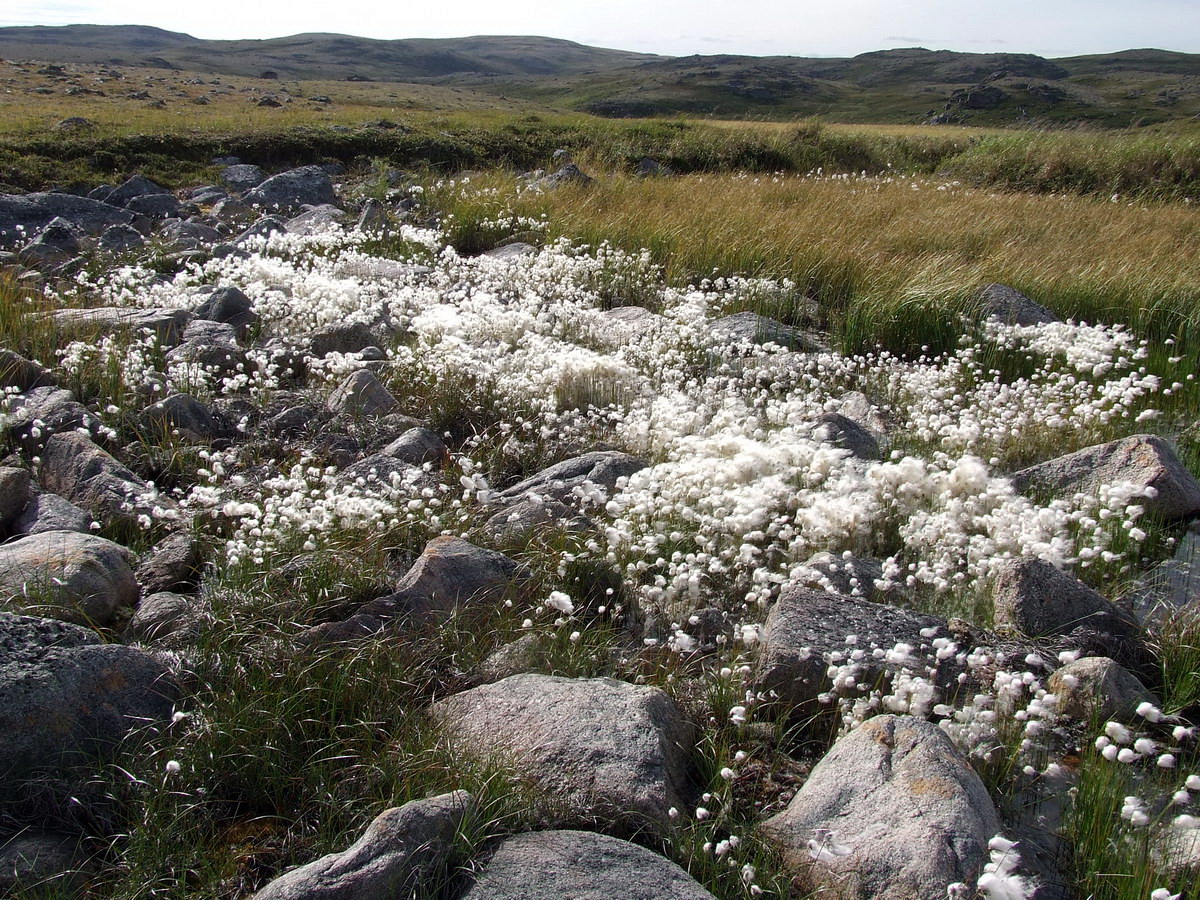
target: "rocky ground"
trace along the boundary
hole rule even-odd
[[[999,284],[984,290],[960,352],[939,358],[844,357],[831,350],[816,307],[786,324],[736,306],[786,285],[726,278],[685,290],[668,287],[646,257],[541,242],[538,221],[489,223],[499,246],[477,257],[459,256],[416,189],[373,200],[353,196],[339,168],[311,166],[275,174],[228,159],[220,182],[177,194],[140,177],[81,195],[0,195],[0,260],[11,283],[10,345],[0,350],[0,425],[7,450],[0,474],[0,886],[84,894],[105,890],[134,822],[61,810],[94,801],[87,785],[103,767],[150,765],[182,785],[190,773],[160,752],[184,730],[203,742],[206,671],[399,649],[483,614],[503,617],[475,638],[483,650],[417,710],[462,765],[513,765],[550,828],[499,830],[462,858],[463,835],[489,813],[465,788],[379,807],[352,844],[293,869],[258,871],[225,891],[267,898],[410,896],[695,898],[786,892],[848,898],[1073,897],[1079,849],[1066,844],[1063,802],[1101,765],[1131,773],[1119,821],[1148,846],[1153,888],[1184,884],[1200,847],[1193,707],[1168,704],[1160,608],[1123,602],[1148,542],[1170,542],[1200,509],[1200,486],[1165,437],[1139,431],[1167,383],[1139,368],[1146,347],[1123,329],[1060,322],[1050,310]],[[287,582],[268,629],[240,638],[244,661],[213,641],[231,591],[270,592]],[[386,562],[319,595],[312,566],[383,541]],[[588,177],[566,162],[526,180],[533,191]],[[983,348],[1038,360],[1023,378],[1003,376]],[[681,828],[707,838],[679,851]],[[724,807],[750,810],[736,828]]]

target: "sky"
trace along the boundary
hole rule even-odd
[[[847,56],[878,49],[918,46],[976,52],[1028,52],[1055,57],[1149,47],[1200,53],[1200,0],[821,0],[606,0],[603,4],[565,0],[455,0],[439,3],[391,3],[381,0],[206,0],[200,4],[159,0],[0,0],[0,25],[121,24],[151,25],[204,38],[263,38],[318,31],[382,38],[447,37],[486,34],[533,34],[564,38],[592,45],[671,55],[731,53],[757,55]]]

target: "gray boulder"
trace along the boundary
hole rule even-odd
[[[90,234],[98,234],[110,225],[127,224],[133,219],[133,214],[116,206],[90,199],[69,194],[51,193],[35,193],[23,195],[0,194],[0,250],[22,245],[38,230],[56,218],[61,218]]]
[[[134,573],[143,593],[147,595],[189,587],[196,581],[202,561],[202,549],[194,537],[187,531],[180,531],[167,536],[141,557]]]
[[[120,330],[127,330],[136,334],[146,330],[152,331],[163,345],[172,346],[180,342],[184,329],[193,316],[187,310],[160,308],[141,309],[128,307],[62,308],[49,314],[55,325],[65,333],[78,335],[82,337],[98,334],[107,334]]]
[[[163,187],[140,175],[135,175],[111,192],[106,198],[106,202],[115,206],[126,207],[131,200],[138,197],[170,195],[170,191]]]
[[[47,441],[43,453],[42,481],[45,488],[64,497],[87,510],[105,523],[121,523],[140,528],[139,517],[144,514],[152,515],[155,507],[176,511],[177,505],[168,498],[154,495],[150,486],[86,437],[75,432],[67,432],[55,435]]]
[[[119,610],[136,605],[140,593],[133,572],[133,554],[124,547],[94,535],[71,531],[55,531],[29,535],[0,546],[0,601],[11,607],[27,608],[34,606],[56,618],[101,626],[110,624]]]
[[[1037,303],[1018,291],[1005,285],[992,283],[981,288],[975,298],[983,318],[996,318],[1006,324],[1024,326],[1052,323],[1062,321],[1053,311]]]
[[[313,357],[322,358],[332,353],[354,353],[376,344],[379,339],[365,323],[342,323],[324,327],[311,335],[309,339],[309,351]]]
[[[196,222],[173,219],[164,223],[158,231],[158,238],[180,250],[194,250],[208,247],[222,240],[222,235],[217,229]]]
[[[0,348],[0,388],[15,388],[19,391],[24,392],[36,387],[52,385],[53,379],[49,372],[43,367],[10,350]]]
[[[254,312],[252,301],[237,287],[228,286],[216,289],[196,308],[195,313],[199,318],[230,325],[239,330],[244,329],[258,321],[258,315]]]
[[[367,417],[380,416],[398,409],[398,402],[373,372],[367,369],[360,369],[347,377],[332,394],[327,403],[328,410],[333,414],[354,417]]]
[[[556,830],[530,833],[505,839],[488,858],[461,900],[666,900],[714,900],[713,896],[678,865],[643,847],[609,836],[583,831]]]
[[[1149,702],[1157,706],[1159,702],[1134,675],[1109,657],[1084,657],[1057,669],[1049,678],[1048,688],[1058,699],[1057,712],[1085,724],[1090,724],[1093,720],[1104,721],[1114,719],[1127,722],[1136,722],[1135,711],[1140,703]]]
[[[75,893],[81,885],[83,868],[88,860],[78,837],[32,829],[26,829],[6,839],[0,837],[0,892],[5,896],[21,896],[23,891],[32,897],[48,894],[52,896],[69,896]]]
[[[539,530],[553,531],[558,530],[580,533],[594,530],[595,523],[572,508],[556,500],[539,497],[529,497],[507,506],[489,518],[483,526],[483,533],[492,541],[521,541]]]
[[[329,177],[320,166],[304,166],[270,177],[246,193],[244,198],[247,203],[272,209],[295,210],[304,205],[336,204],[338,199]]]
[[[146,242],[145,237],[136,229],[129,225],[120,224],[107,227],[99,237],[98,244],[100,249],[111,252],[126,252],[141,248]]]
[[[428,462],[439,466],[449,452],[444,442],[436,433],[423,427],[416,427],[408,430],[389,444],[381,451],[383,455],[398,459],[415,466],[420,466]]]
[[[907,668],[922,677],[931,677],[946,690],[951,690],[961,669],[951,657],[931,672],[935,652],[932,643],[938,638],[953,638],[945,620],[855,598],[802,587],[795,587],[785,590],[770,610],[765,622],[756,678],[757,690],[774,694],[780,701],[791,706],[808,707],[834,686],[827,672],[830,654],[838,653],[847,658],[855,650],[865,651],[861,660],[854,662],[856,684],[875,684]],[[910,647],[912,653],[887,659],[886,652],[904,643]],[[873,652],[877,648],[883,651],[882,659]]]
[[[172,194],[149,194],[131,198],[125,205],[125,209],[139,216],[151,219],[165,219],[177,217],[181,214],[181,204]]]
[[[645,468],[647,462],[628,454],[616,451],[595,451],[557,463],[498,493],[495,498],[497,505],[507,505],[533,497],[555,500],[568,505],[578,505],[580,499],[578,494],[599,487],[610,497],[615,492],[618,482]]]
[[[840,413],[825,413],[816,420],[815,433],[821,440],[848,451],[854,457],[865,460],[879,460],[882,456],[879,442],[873,434],[859,423]]]
[[[538,252],[536,246],[523,242],[513,242],[496,247],[485,252],[481,255],[489,258],[505,260],[517,260],[534,255]]]
[[[142,414],[145,425],[154,435],[161,438],[177,432],[181,438],[195,442],[205,442],[224,436],[226,431],[204,404],[189,394],[173,394],[146,408]]]
[[[1023,493],[1044,493],[1056,496],[1070,495],[1077,492],[1094,493],[1103,485],[1128,482],[1153,492],[1154,496],[1139,500],[1148,512],[1169,519],[1187,517],[1200,512],[1200,485],[1162,438],[1153,435],[1139,434],[1094,446],[1021,470],[1012,476],[1013,485]]]
[[[196,343],[227,347],[238,347],[237,328],[227,323],[198,318],[188,323],[182,335],[182,343]]]
[[[100,643],[100,637],[88,629],[52,620],[0,613],[0,799],[19,792],[22,776],[81,762],[102,753],[110,753],[133,729],[169,720],[179,691],[167,667],[154,656],[135,648]]]
[[[9,420],[6,431],[18,440],[32,447],[40,447],[52,437],[62,432],[72,432],[79,427],[89,427],[96,422],[87,409],[77,402],[70,391],[56,387],[47,386],[34,388],[11,398],[8,412]]]
[[[240,246],[249,242],[268,238],[273,234],[281,233],[286,234],[287,229],[283,222],[273,216],[268,215],[256,220],[237,236],[233,242],[235,246]],[[224,219],[223,211],[213,210]],[[223,208],[223,203],[217,205]]]
[[[0,534],[8,532],[13,528],[15,522],[27,505],[31,497],[31,479],[28,469],[3,466],[0,470]]]
[[[181,594],[165,591],[143,597],[122,636],[126,643],[141,643],[154,646],[177,646],[182,643],[189,643],[198,637],[201,618],[201,610],[196,600]]]
[[[640,306],[621,306],[605,311],[604,316],[613,326],[609,336],[619,344],[635,341],[644,335],[660,330],[668,325],[666,317]]]
[[[327,231],[344,223],[348,217],[348,213],[339,207],[330,203],[324,203],[305,210],[287,220],[286,226],[289,233],[303,235],[311,235]]]
[[[637,829],[666,827],[670,807],[685,808],[688,797],[689,757],[693,742],[692,731],[672,698],[657,687],[638,686],[608,678],[574,679],[523,673],[466,691],[436,703],[433,711],[447,730],[448,739],[463,752],[482,758],[510,759],[522,776],[547,793],[554,810],[567,821]]]
[[[837,594],[873,600],[880,592],[875,583],[883,575],[883,562],[877,559],[863,557],[836,555],[826,551],[810,557],[804,564],[805,570],[800,577],[804,585]]]
[[[475,801],[466,791],[455,791],[386,810],[374,819],[362,836],[345,851],[328,855],[284,874],[253,895],[253,900],[390,900],[401,897],[423,896],[443,874],[447,857]]]
[[[53,493],[39,491],[33,494],[21,513],[12,524],[12,532],[16,534],[35,534],[53,531],[72,531],[90,534],[93,517],[84,510],[67,500]]]
[[[749,311],[745,311],[717,319],[709,323],[709,331],[717,343],[744,347],[770,343],[802,351],[818,351],[824,349],[823,345],[805,332],[768,317]]]
[[[585,186],[591,183],[594,179],[586,174],[574,163],[569,162],[558,170],[531,183],[531,187],[543,190],[553,190],[568,185]]]
[[[242,193],[256,187],[264,181],[266,176],[262,169],[256,165],[243,163],[229,166],[222,170],[220,174],[220,181],[235,192]]]
[[[871,719],[839,741],[817,765],[785,811],[763,822],[762,830],[779,844],[791,866],[805,870],[823,895],[838,900],[945,900],[948,885],[958,882],[974,883],[988,859],[987,842],[1001,830],[998,815],[983,783],[951,741],[936,725],[913,717],[885,715]]]
[[[207,372],[217,377],[225,377],[241,372],[252,371],[252,365],[245,351],[235,345],[231,345],[223,342],[211,342],[203,340],[189,340],[171,349],[166,356],[170,364],[188,364],[201,367]]]

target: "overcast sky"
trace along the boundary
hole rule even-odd
[[[1149,47],[1200,53],[1200,0],[823,0],[607,0],[603,3],[580,3],[569,0],[452,0],[448,2],[399,3],[383,0],[204,0],[194,3],[165,0],[0,0],[0,25],[57,25],[75,23],[152,25],[205,38],[262,38],[317,31],[345,33],[377,38],[448,37],[484,34],[534,34],[565,38],[594,45],[674,55],[728,53],[763,55],[844,56],[878,49],[913,46],[970,51],[1032,52],[1051,57]]]

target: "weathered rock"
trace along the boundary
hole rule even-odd
[[[985,286],[979,291],[976,297],[982,316],[986,318],[995,317],[1006,324],[1024,326],[1052,323],[1062,321],[1053,311],[1037,303],[1018,291],[1005,285],[992,283]]]
[[[569,162],[558,170],[531,183],[531,187],[543,190],[553,190],[566,185],[586,186],[592,182],[593,178],[585,173],[574,163]]]
[[[47,386],[33,388],[11,399],[8,413],[9,417],[8,430],[16,438],[37,448],[59,432],[71,432],[78,428],[92,425],[95,421],[87,409],[77,402],[71,392],[60,388]]]
[[[499,844],[461,900],[666,900],[713,900],[713,896],[678,865],[640,846],[609,836],[583,831],[555,830],[529,833],[508,838]]]
[[[209,226],[194,222],[177,220],[169,220],[159,229],[158,235],[161,240],[179,249],[190,250],[205,248],[221,241],[223,235],[217,230]]]
[[[1190,516],[1200,512],[1200,485],[1161,437],[1141,433],[1094,446],[1021,470],[1012,476],[1013,485],[1021,492],[1044,492],[1058,497],[1078,492],[1095,493],[1103,486],[1127,482],[1154,494],[1139,501],[1149,513],[1168,519]]]
[[[786,810],[763,823],[762,830],[781,846],[790,865],[806,871],[824,895],[839,900],[944,900],[950,883],[973,883],[988,858],[987,843],[1000,829],[999,818],[983,783],[947,736],[933,723],[906,716],[883,715],[871,719],[837,742],[815,768]]]
[[[1109,657],[1085,657],[1060,667],[1049,677],[1049,690],[1058,697],[1057,712],[1089,725],[1094,719],[1102,722],[1113,719],[1129,722],[1136,721],[1135,710],[1140,703],[1147,702],[1158,705],[1158,701],[1134,675]]]
[[[220,377],[224,377],[235,373],[252,371],[251,363],[245,351],[235,345],[219,342],[212,343],[202,340],[185,341],[167,353],[168,362],[175,364],[185,363],[200,366],[206,371]]]
[[[161,343],[172,347],[180,341],[184,329],[193,316],[187,310],[160,308],[140,309],[128,307],[97,307],[90,308],[54,310],[50,315],[57,327],[66,333],[95,334],[107,334],[119,330],[127,330],[137,333],[147,330],[153,331]]]
[[[652,333],[666,326],[669,321],[663,316],[641,306],[621,306],[608,310],[604,313],[605,317],[615,325],[612,336],[620,343],[633,341],[648,333]]]
[[[150,486],[86,437],[74,431],[54,435],[48,440],[43,452],[42,482],[45,488],[61,495],[90,512],[105,523],[118,522],[141,528],[138,517],[152,513],[155,507],[175,511],[178,505],[168,498],[157,495]]]
[[[852,420],[867,430],[879,442],[884,441],[894,428],[894,421],[860,391],[851,391],[841,395],[839,413]]]
[[[524,242],[513,242],[496,247],[485,252],[481,255],[489,258],[505,260],[515,260],[534,255],[538,252],[536,247]]]
[[[182,337],[183,343],[197,343],[216,346],[231,347],[237,347],[237,330],[234,326],[227,323],[198,318],[190,321],[184,330]]]
[[[106,202],[112,205],[124,207],[134,198],[147,196],[164,195],[170,196],[170,192],[165,188],[140,175],[135,175],[111,192],[108,196]]]
[[[861,557],[846,554],[835,555],[826,551],[814,555],[804,563],[804,568],[796,580],[806,586],[836,594],[871,600],[880,592],[875,581],[882,579],[883,563],[877,559]]]
[[[191,190],[188,194],[188,198],[191,202],[202,206],[207,205],[212,205],[229,197],[229,193],[222,187],[215,185],[202,185]]]
[[[275,175],[267,179],[246,193],[244,198],[247,203],[272,209],[293,210],[305,205],[337,204],[337,197],[329,177],[319,166],[305,166]]]
[[[27,391],[35,387],[52,385],[53,379],[49,372],[43,367],[10,350],[0,348],[0,389],[11,387],[23,392]]]
[[[31,479],[28,469],[9,467],[0,467],[0,535],[11,531],[15,522],[30,501],[31,495],[30,487]]]
[[[185,440],[199,442],[210,441],[225,435],[226,431],[204,404],[188,394],[174,394],[146,408],[143,418],[148,429],[157,437],[165,437],[176,431]]]
[[[327,326],[312,334],[309,339],[309,350],[313,357],[322,358],[332,353],[355,353],[375,344],[379,339],[365,323],[346,323]]]
[[[544,648],[545,641],[542,635],[534,633],[526,633],[515,640],[501,646],[487,656],[479,665],[475,673],[476,679],[481,684],[493,683],[511,676],[535,671]]]
[[[18,246],[26,242],[29,236],[56,218],[61,218],[91,234],[97,234],[112,225],[129,223],[133,217],[132,213],[109,204],[69,194],[51,193],[33,193],[24,195],[0,194],[0,249]]]
[[[10,607],[35,607],[56,618],[101,626],[110,624],[119,610],[137,604],[139,591],[132,567],[134,556],[129,550],[98,536],[71,531],[56,531],[29,535],[0,546],[0,600]]]
[[[71,896],[80,887],[82,870],[87,859],[78,837],[27,828],[6,839],[0,837],[0,894],[7,896],[21,896],[21,892],[28,892],[32,896],[38,896],[43,892],[55,896]]]
[[[128,646],[100,644],[100,637],[88,629],[51,620],[0,613],[0,798],[19,788],[21,777],[38,770],[52,770],[109,751],[136,727],[168,721],[179,690],[166,666],[153,655]]]
[[[952,637],[945,620],[855,598],[799,587],[785,590],[771,609],[765,622],[756,680],[757,690],[774,693],[785,705],[808,707],[833,686],[827,671],[829,654],[837,653],[847,658],[856,649],[865,651],[862,659],[856,663],[856,684],[873,684],[906,668],[928,677],[926,656],[931,654],[934,639]],[[936,683],[947,689],[954,683],[959,670],[952,659],[943,662],[936,674]],[[887,651],[906,644],[911,651],[887,657]],[[883,651],[882,659],[872,653],[877,647]]]
[[[386,810],[374,819],[362,836],[344,852],[329,855],[286,873],[255,894],[253,900],[390,900],[401,897],[422,896],[442,874],[446,859],[465,818],[474,806],[473,798],[466,791],[457,791]]]
[[[18,255],[18,260],[25,265],[42,268],[57,265],[75,257],[80,253],[82,232],[66,220],[56,217],[42,229],[33,240],[24,246]]]
[[[367,417],[384,415],[397,409],[398,403],[395,398],[379,380],[374,373],[366,369],[361,369],[348,376],[329,398],[327,407],[332,414],[356,417]]]
[[[199,318],[227,324],[237,329],[244,329],[258,321],[258,315],[254,312],[252,301],[237,287],[227,286],[218,289],[209,294],[208,298],[196,308],[195,313]]]
[[[330,203],[324,203],[305,210],[297,215],[287,220],[286,226],[289,233],[303,235],[311,235],[327,231],[344,223],[348,216],[346,211]]]
[[[388,231],[393,224],[392,216],[385,205],[374,198],[370,198],[365,202],[354,228],[361,231],[375,233]]]
[[[226,167],[220,174],[221,181],[231,189],[239,193],[245,192],[259,185],[267,178],[261,167],[251,164],[237,164]]]
[[[151,551],[140,559],[135,571],[135,576],[144,594],[152,594],[190,587],[196,581],[202,560],[202,550],[195,538],[185,530],[167,536],[154,546]]]
[[[151,219],[164,219],[178,217],[181,212],[181,204],[172,194],[149,194],[132,198],[124,204],[125,209],[137,215]]]
[[[90,534],[93,517],[84,510],[57,494],[39,491],[31,496],[23,510],[13,523],[11,529],[13,534],[35,534],[52,531],[72,531]]]
[[[495,501],[503,506],[534,497],[556,500],[567,505],[578,504],[581,495],[591,494],[598,488],[611,497],[620,481],[645,468],[647,464],[639,458],[617,451],[595,451],[554,464],[531,477],[498,493]]]
[[[193,640],[198,636],[201,616],[199,605],[195,599],[174,592],[164,591],[143,597],[122,635],[126,643],[138,642],[150,645],[173,646]]]
[[[487,520],[483,527],[484,534],[492,541],[521,540],[540,528],[551,530],[557,529],[572,532],[585,532],[594,529],[594,523],[574,509],[556,500],[539,497],[529,497],[507,506]]]
[[[634,170],[635,177],[666,177],[674,174],[673,170],[668,166],[666,166],[651,158],[646,157],[639,160]]]
[[[235,238],[233,242],[235,246],[241,246],[249,242],[267,239],[273,234],[280,233],[286,233],[287,229],[283,222],[273,216],[265,216],[255,221]]]
[[[865,460],[878,460],[882,456],[878,440],[867,429],[847,416],[837,413],[825,413],[816,420],[816,434],[820,439],[850,452],[852,456]]]
[[[138,249],[146,243],[145,237],[136,229],[129,225],[119,224],[106,228],[100,236],[98,241],[98,245],[100,249],[112,252],[124,252]]]
[[[689,756],[694,737],[674,701],[658,687],[638,686],[607,678],[577,679],[523,673],[466,691],[436,703],[433,711],[445,725],[449,739],[462,751],[478,757],[510,758],[524,777],[546,792],[569,821],[623,826],[634,829],[666,826],[670,807],[685,808],[688,794]]]
[[[749,311],[718,318],[709,324],[709,332],[718,343],[737,346],[745,346],[770,343],[802,351],[817,351],[825,348],[821,343],[805,332],[768,317]]]
[[[408,430],[389,444],[381,451],[383,455],[398,459],[415,466],[420,466],[425,463],[432,463],[439,466],[449,451],[440,437],[431,430],[421,427]]]

